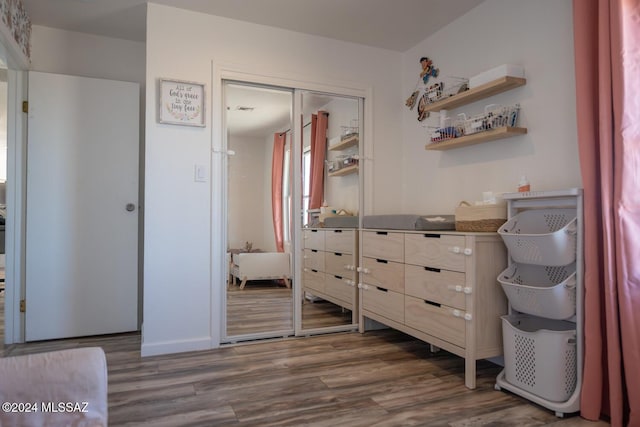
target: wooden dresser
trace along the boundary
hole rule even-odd
[[[353,229],[303,229],[303,257],[304,261],[303,278],[303,291],[326,300],[355,312],[357,308],[357,289],[358,233]]]
[[[360,331],[364,333],[365,317],[406,333],[459,356],[465,358],[465,385],[472,390],[476,385],[476,360],[502,355],[501,321],[499,317],[507,312],[506,298],[496,279],[508,264],[506,250],[500,237],[494,233],[424,232],[364,229],[362,233],[362,262],[358,269],[360,273]]]

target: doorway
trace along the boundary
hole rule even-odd
[[[138,327],[138,217],[139,85],[135,83],[31,71],[29,75],[28,155],[26,201],[29,208],[26,213],[25,260],[25,341],[33,341],[136,331]]]
[[[5,270],[6,263],[5,248],[6,206],[7,155],[7,108],[8,86],[8,70],[4,64],[0,64],[0,343],[4,342],[5,320]]]

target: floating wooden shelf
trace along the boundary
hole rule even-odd
[[[343,150],[352,146],[357,145],[359,141],[359,137],[357,133],[347,138],[332,146],[328,146],[328,150],[332,151],[336,151]]]
[[[474,102],[479,100],[526,84],[526,79],[524,78],[505,76],[469,90],[452,96],[433,103],[426,106],[426,111],[439,111],[445,109],[451,109]]]
[[[329,172],[328,176],[330,177],[334,177],[348,175],[353,173],[357,173],[359,169],[358,165],[351,165],[333,172]]]
[[[425,146],[425,149],[430,150],[445,150],[472,145],[505,138],[526,134],[527,130],[526,128],[516,127],[502,127],[494,129],[443,141],[430,143]]]

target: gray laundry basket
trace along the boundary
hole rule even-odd
[[[510,315],[501,317],[503,322],[503,337],[505,368],[505,378],[507,382],[531,393],[553,402],[564,402],[571,396],[575,389],[577,382],[576,324],[565,321],[553,320],[526,315]]]
[[[517,312],[553,319],[568,319],[576,314],[576,267],[575,263],[565,266],[544,266],[529,264],[513,263],[497,277],[511,305]]]
[[[520,263],[554,266],[568,265],[576,260],[576,248],[577,218],[575,209],[532,209],[521,212],[509,219],[498,231],[505,243],[513,260]]]

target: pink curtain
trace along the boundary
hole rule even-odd
[[[595,420],[604,415],[609,416],[613,426],[640,426],[640,0],[573,0],[579,154],[584,187],[585,243],[585,357],[581,409],[582,417]]]
[[[286,133],[275,133],[274,138],[272,164],[272,213],[276,247],[278,252],[284,252],[284,233],[283,210],[283,180],[284,158],[286,138]]]
[[[323,199],[324,183],[324,168],[326,156],[326,137],[328,122],[328,113],[324,111],[319,111],[317,115],[312,115],[311,128],[311,147],[310,194],[309,209],[317,209],[321,207]]]

